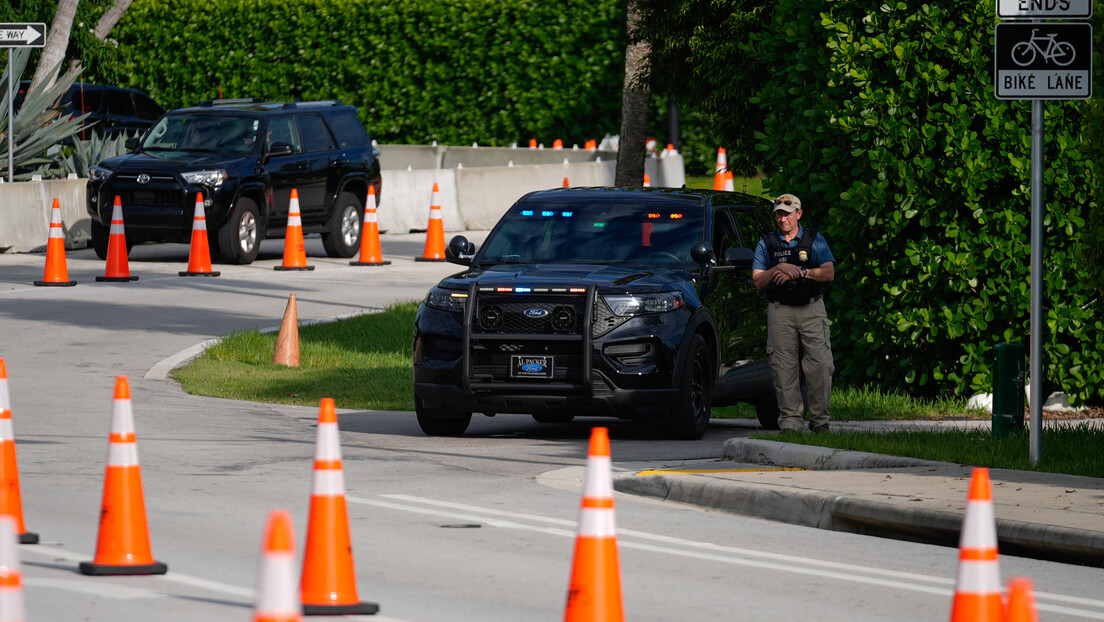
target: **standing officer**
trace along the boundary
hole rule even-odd
[[[829,322],[823,302],[824,284],[834,280],[834,258],[824,237],[814,230],[797,224],[802,215],[801,201],[793,194],[782,194],[774,200],[774,216],[778,230],[765,235],[756,246],[752,275],[755,288],[766,293],[769,302],[767,320],[767,349],[771,363],[771,374],[780,410],[779,427],[783,430],[802,431],[804,427],[804,403],[801,386],[803,372],[807,390],[810,430],[814,433],[829,432],[829,402],[834,366],[829,337]]]

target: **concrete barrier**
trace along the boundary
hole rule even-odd
[[[566,177],[571,186],[609,186],[614,184],[617,152],[574,149],[544,149],[426,145],[379,145],[383,181],[378,218],[381,233],[403,233],[427,228],[434,182],[438,184],[443,223],[446,231],[483,230],[491,228],[505,210],[524,194],[537,190],[561,187]],[[86,178],[9,183],[0,183],[0,252],[30,252],[44,249],[47,243],[51,202],[57,197],[61,206],[67,248],[83,248],[90,242],[90,220],[85,209]],[[680,155],[646,158],[645,169],[654,187],[682,187],[685,182],[683,159]]]

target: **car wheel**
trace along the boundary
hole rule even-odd
[[[685,362],[679,378],[679,393],[665,426],[667,435],[671,438],[689,440],[701,438],[706,430],[710,416],[714,372],[709,353],[701,335],[694,334],[690,338],[687,348]]]
[[[562,424],[571,422],[575,416],[570,414],[533,414],[532,416],[534,420],[540,423],[557,423]]]
[[[426,408],[419,397],[415,396],[415,408],[418,422],[423,432],[429,436],[458,436],[464,433],[470,423],[472,412],[451,411],[443,409]]]
[[[90,221],[91,239],[92,246],[98,258],[102,260],[107,260],[109,240],[109,228],[101,224],[94,220]]]
[[[91,244],[98,258],[102,260],[106,260],[108,255],[108,250],[110,242],[110,231],[108,227],[99,223],[94,220],[90,220],[91,238]],[[128,256],[134,244],[128,239],[126,243],[126,248]]]
[[[259,211],[255,203],[247,198],[240,198],[238,203],[229,221],[225,223],[218,233],[218,251],[228,263],[244,265],[252,263],[257,257],[261,236]]]
[[[327,231],[322,234],[323,245],[328,255],[332,257],[348,258],[354,256],[359,249],[364,206],[355,194],[343,191],[340,196],[334,212],[327,227]]]
[[[773,390],[768,393],[761,396],[754,402],[758,421],[763,428],[769,430],[775,430],[779,429],[779,410],[776,393]]]

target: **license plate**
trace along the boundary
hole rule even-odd
[[[513,378],[534,378],[549,379],[553,377],[553,356],[536,356],[512,355],[510,373]]]
[[[152,191],[134,191],[134,203],[141,205],[154,205],[156,201],[156,194]]]

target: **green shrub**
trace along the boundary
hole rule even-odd
[[[569,0],[553,3],[530,0],[474,0],[438,2],[407,0],[298,0],[291,2],[257,2],[250,0],[135,0],[114,32],[123,59],[119,75],[130,76],[130,85],[147,90],[169,109],[196,104],[205,99],[251,97],[274,101],[337,99],[356,105],[370,133],[380,142],[506,145],[534,138],[548,146],[558,137],[569,145],[619,131],[625,38],[624,10],[616,0]]]

